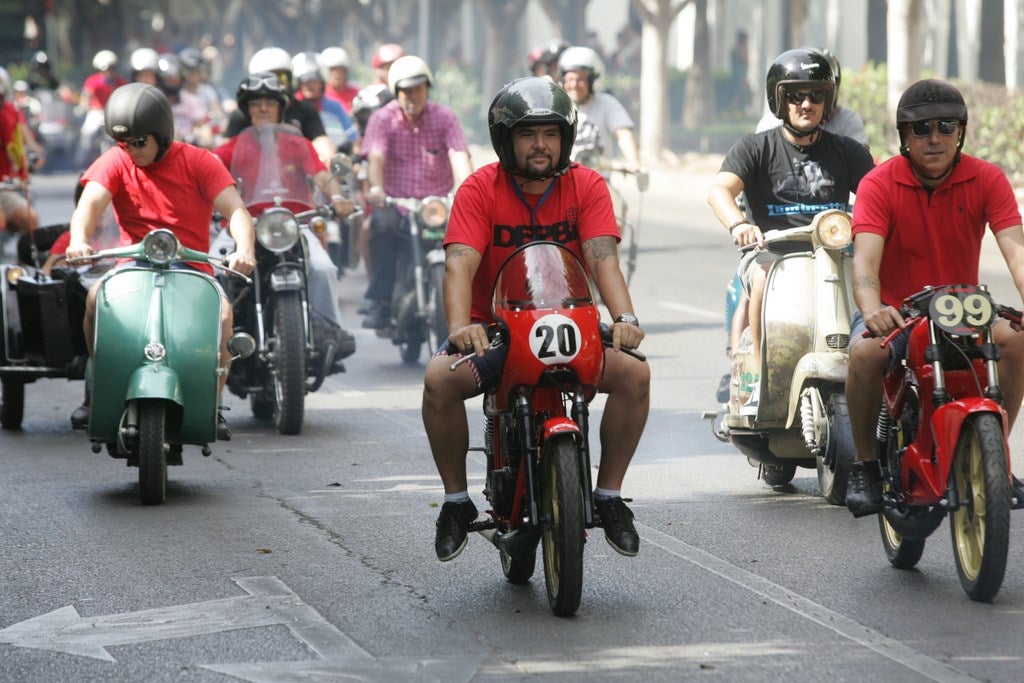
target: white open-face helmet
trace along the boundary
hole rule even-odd
[[[100,50],[94,57],[92,62],[93,68],[99,71],[105,71],[111,69],[116,66],[118,60],[116,54],[110,50]]]
[[[320,54],[320,61],[322,66],[327,69],[342,67],[347,69],[351,69],[351,58],[348,52],[344,49],[340,47],[330,47],[323,50]]]
[[[270,71],[268,72],[275,72],[285,71],[291,73],[292,69],[292,63],[290,55],[283,49],[276,47],[264,48],[256,52],[249,61],[248,68],[249,73]]]
[[[597,82],[605,70],[603,61],[596,51],[591,48],[583,46],[572,46],[565,49],[561,54],[558,60],[558,68],[560,77],[569,72],[584,70],[587,74],[591,92],[599,90]]]
[[[388,87],[396,97],[399,89],[413,87],[421,83],[426,83],[429,88],[432,84],[433,78],[431,70],[422,58],[410,54],[399,58],[392,63],[388,73]]]

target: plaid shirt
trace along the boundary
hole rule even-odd
[[[393,100],[370,116],[363,139],[362,148],[363,153],[379,152],[384,155],[384,191],[388,196],[422,198],[433,195],[446,195],[453,190],[454,178],[449,156],[450,151],[468,151],[468,145],[457,116],[451,109],[428,100],[422,118],[413,126],[405,120],[397,100]]]

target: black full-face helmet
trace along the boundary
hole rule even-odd
[[[550,124],[558,125],[561,135],[561,149],[555,172],[556,176],[568,168],[577,125],[577,110],[565,90],[548,78],[538,77],[524,77],[506,84],[491,103],[488,113],[488,124],[492,145],[502,166],[507,171],[513,173],[518,171],[511,138],[511,132],[514,127]]]
[[[835,102],[836,86],[835,77],[828,59],[815,49],[799,48],[784,52],[775,59],[767,72],[766,81],[766,94],[769,108],[774,115],[785,122],[786,110],[785,92],[804,90],[820,90],[826,93],[823,122],[828,120]]]
[[[901,144],[900,148],[905,157],[908,153],[904,141],[904,132],[907,124],[919,121],[927,121],[935,119],[957,119],[965,130],[968,119],[968,111],[964,98],[957,88],[948,82],[937,79],[923,79],[909,86],[901,96],[897,106],[896,125]],[[961,131],[957,149],[961,149],[964,143],[965,131]]]
[[[165,154],[174,136],[174,124],[171,106],[166,96],[157,88],[148,84],[136,82],[119,87],[111,94],[104,108],[105,132],[116,141],[128,140],[153,134],[158,144],[159,150],[155,160],[160,160]]]
[[[241,81],[236,94],[236,101],[241,112],[249,119],[248,106],[252,100],[264,98],[276,100],[280,104],[279,111],[279,121],[283,121],[289,100],[285,87],[276,74],[268,71],[251,73]]]

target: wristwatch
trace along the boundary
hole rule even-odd
[[[639,326],[639,321],[637,317],[632,313],[623,313],[618,316],[615,320],[616,323],[623,323],[635,326]]]

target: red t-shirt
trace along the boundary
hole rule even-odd
[[[589,168],[576,165],[568,172],[556,178],[552,192],[541,203],[542,195],[525,193],[536,214],[534,221],[530,211],[512,187],[510,176],[495,162],[481,168],[468,177],[460,186],[455,196],[444,245],[458,243],[471,247],[483,256],[473,282],[472,319],[483,321],[491,321],[491,302],[495,280],[501,265],[516,248],[528,242],[545,240],[562,243],[582,259],[582,245],[589,239],[604,236],[620,237],[608,189],[602,176]]]
[[[311,142],[296,129],[281,131],[282,126],[277,126],[276,141],[275,168],[261,168],[262,150],[258,136],[259,128],[250,126],[213,151],[240,182],[240,191],[247,206],[272,203],[277,195],[285,198],[283,205],[297,212],[306,210],[312,207],[308,177],[327,170]]]
[[[28,164],[25,154],[25,144],[19,123],[25,121],[23,114],[9,101],[4,101],[0,106],[0,145],[3,151],[0,155],[0,178],[19,178],[23,180],[28,180]]]
[[[886,240],[880,267],[881,299],[886,305],[899,306],[905,298],[926,286],[960,283],[977,285],[981,245],[987,224],[994,233],[1013,226],[1021,225],[1022,219],[1013,191],[1003,171],[993,164],[961,153],[961,159],[945,182],[929,193],[914,176],[908,160],[901,156],[892,158],[869,172],[860,182],[853,211],[853,235],[864,232],[880,235]]]
[[[352,110],[352,105],[354,98],[359,92],[359,88],[349,84],[343,90],[338,90],[329,85],[326,86],[324,96],[332,99],[340,103],[344,108],[347,114],[351,114]]]
[[[112,92],[118,87],[127,83],[127,80],[119,74],[109,79],[102,73],[98,72],[88,76],[83,84],[83,91],[91,95],[88,105],[90,109],[103,109]]]
[[[210,227],[214,199],[226,188],[235,184],[231,175],[217,157],[207,150],[175,141],[161,160],[144,167],[135,166],[127,152],[118,147],[113,147],[97,159],[83,174],[82,182],[97,181],[113,195],[112,203],[121,234],[121,245],[135,244],[153,229],[169,227],[185,247],[204,252],[208,252],[210,241]],[[212,269],[202,268],[211,274]]]

